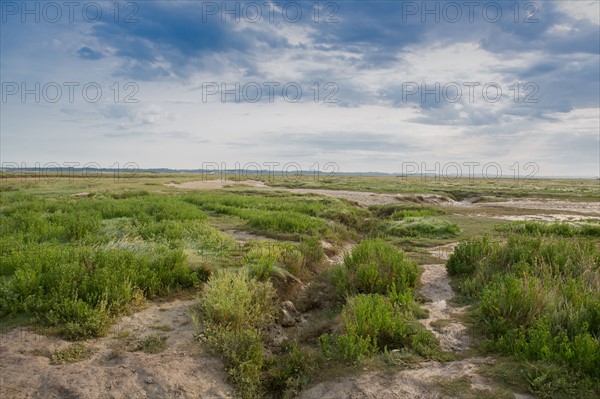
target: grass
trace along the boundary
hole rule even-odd
[[[385,193],[419,193],[437,194],[458,199],[479,196],[493,196],[501,198],[514,198],[531,197],[591,200],[596,201],[600,192],[597,179],[523,179],[519,181],[510,178],[486,180],[482,179],[436,179],[417,176],[400,177],[392,176],[337,176],[315,178],[311,175],[297,176],[292,179],[279,175],[267,175],[257,178],[273,186],[345,190]],[[125,176],[117,176],[111,173],[94,175],[90,178],[83,177],[80,173],[67,177],[65,173],[61,174],[48,173],[43,177],[31,172],[0,172],[0,188],[2,192],[27,191],[39,194],[72,194],[82,192],[94,192],[106,190],[117,192],[148,190],[166,192],[175,192],[179,189],[163,186],[171,182],[179,183],[220,177],[197,174],[139,172]],[[235,174],[222,177],[234,180],[239,179]]]
[[[18,193],[3,196],[0,212],[0,317],[11,317],[18,314],[30,314],[37,323],[51,327],[63,336],[72,339],[82,339],[105,334],[113,318],[147,299],[195,286],[203,279],[204,269],[188,264],[186,250],[223,248],[230,239],[210,226],[203,212],[196,207],[178,198],[138,193],[126,196],[100,195],[90,198],[42,197]]]
[[[248,227],[259,233],[273,236],[277,239],[281,237],[299,239],[304,236],[310,236],[327,237],[335,239],[347,239],[351,234],[348,229],[357,229],[362,226],[361,220],[368,214],[363,211],[340,200],[319,197],[301,196],[278,192],[260,193],[249,191],[250,192],[224,193],[220,194],[208,193],[189,195],[185,197],[186,201],[196,205],[203,210],[225,215],[234,216],[244,221]]]
[[[525,362],[509,357],[495,357],[493,363],[483,364],[478,371],[482,376],[509,390],[523,393],[527,392],[544,399],[569,399],[573,398],[588,399],[593,399],[599,396],[591,383],[583,383],[576,373],[564,366],[540,361],[529,361]]]
[[[448,262],[448,272],[461,277],[457,285],[459,293],[476,304],[474,318],[486,337],[485,348],[490,351],[514,355],[520,358],[568,368],[582,386],[592,386],[600,377],[600,253],[594,242],[584,240],[551,237],[541,238],[513,235],[505,242],[497,242],[484,238],[461,243]],[[552,376],[548,382],[550,392]],[[600,386],[596,384],[594,389],[598,390]]]
[[[200,312],[204,321],[213,324],[222,326],[235,331],[240,331],[244,329],[259,329],[273,322],[276,309],[274,303],[275,293],[271,283],[258,281],[250,277],[243,270],[237,271],[223,270],[212,276],[204,287],[200,304]]]
[[[156,354],[161,352],[165,350],[167,346],[166,342],[168,338],[166,335],[155,334],[151,334],[139,340],[136,347],[135,346],[135,351],[141,351],[148,354]]]
[[[409,350],[420,356],[429,357],[438,353],[439,342],[414,318],[423,313],[413,299],[412,290],[415,286],[418,274],[417,264],[408,258],[403,251],[380,239],[366,239],[353,248],[351,253],[345,256],[344,263],[335,271],[335,279],[339,294],[346,296],[347,302],[342,311],[343,324],[341,331],[336,334],[327,333],[320,336],[319,343],[324,356],[329,360],[353,364],[360,363],[367,358],[395,349]]]
[[[375,205],[368,208],[373,212],[373,214],[379,218],[395,220],[399,220],[411,217],[426,217],[437,216],[446,214],[446,212],[438,208],[431,206],[420,205],[412,203],[400,202],[402,203],[395,203],[383,205]]]
[[[174,328],[167,324],[159,324],[151,326],[151,328],[166,332],[172,331],[173,329]]]
[[[223,270],[213,275],[208,281],[198,305],[199,316],[205,326],[201,335],[210,348],[224,359],[231,380],[237,385],[240,395],[245,398],[252,398],[259,397],[264,393],[264,388],[261,379],[264,362],[264,346],[261,335],[262,330],[274,322],[276,313],[275,300],[275,290],[269,281],[259,281],[250,277],[244,270],[233,271]]]
[[[324,353],[327,358],[356,363],[361,361],[370,356],[384,351],[403,348],[413,349],[418,355],[427,356],[433,354],[437,347],[438,343],[429,331],[419,323],[411,319],[411,315],[404,312],[388,298],[382,295],[370,295],[362,294],[349,298],[342,313],[344,322],[343,334],[337,335],[325,334],[320,337],[320,343]]]
[[[338,270],[337,285],[341,294],[372,293],[385,294],[395,292],[403,293],[408,289],[415,286],[418,273],[417,265],[406,256],[404,252],[380,239],[366,239],[356,246],[349,255],[345,256],[344,263]]]
[[[81,343],[74,343],[63,349],[58,349],[54,351],[50,354],[50,363],[56,365],[79,362],[87,359],[91,357],[93,353],[92,349]]]
[[[514,234],[520,234],[534,236],[580,237],[600,237],[600,225],[589,223],[569,223],[563,222],[559,223],[537,222],[514,222],[502,225],[496,227],[496,230],[500,232]]]

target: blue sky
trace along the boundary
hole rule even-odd
[[[504,176],[511,176],[516,162],[524,176],[523,164],[537,163],[540,175],[595,176],[600,174],[600,7],[598,1],[491,1],[455,2],[439,1],[235,2],[163,1],[74,2],[70,9],[62,2],[2,1],[0,34],[2,95],[0,156],[3,163],[94,163],[104,167],[132,162],[142,167],[199,168],[206,162],[224,163],[230,168],[247,163],[296,162],[304,169],[333,162],[343,171],[401,172],[407,162],[435,170],[435,164],[476,162],[501,164]]]

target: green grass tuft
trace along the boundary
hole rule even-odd
[[[337,286],[341,294],[374,293],[386,294],[392,292],[403,292],[416,285],[418,271],[416,263],[410,260],[403,251],[379,239],[366,239],[354,248],[350,254],[345,257],[343,265],[338,269]]]

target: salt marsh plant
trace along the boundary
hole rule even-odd
[[[345,256],[343,265],[338,270],[337,284],[339,291],[343,294],[372,293],[387,294],[393,290],[405,291],[415,286],[418,274],[417,265],[403,251],[380,239],[365,239],[353,249],[351,253]]]
[[[461,243],[448,262],[449,273],[461,276],[457,284],[459,292],[476,303],[475,319],[487,338],[487,349],[516,355],[525,359],[552,362],[570,367],[586,381],[600,378],[600,253],[594,242],[579,239],[549,238],[534,238],[513,235],[505,242],[493,242],[486,238],[473,240]]]

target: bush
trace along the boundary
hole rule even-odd
[[[373,343],[371,337],[362,337],[354,335],[345,334],[338,336],[331,334],[324,334],[319,339],[319,343],[325,357],[329,359],[333,359],[339,361],[351,363],[360,363],[366,358],[376,353],[376,347]]]
[[[390,219],[395,220],[400,220],[410,218],[435,216],[440,215],[445,213],[437,209],[429,208],[419,208],[417,209],[400,209],[396,210],[390,215]]]
[[[240,331],[244,329],[259,329],[269,324],[274,320],[277,309],[275,303],[275,292],[272,283],[259,281],[250,277],[243,271],[221,270],[211,276],[205,286],[199,304],[201,313],[204,320],[216,325],[226,327],[234,331]]]
[[[263,367],[263,345],[261,339],[261,331],[275,320],[276,310],[275,291],[270,281],[259,281],[250,277],[244,270],[233,271],[229,270],[221,270],[211,276],[206,285],[199,302],[199,311],[204,324],[203,336],[212,350],[223,357],[230,376],[233,382],[237,384],[241,396],[245,398],[255,398],[262,397],[263,389],[261,379],[261,375]]]
[[[350,254],[345,256],[344,263],[338,271],[337,282],[339,291],[344,294],[363,293],[372,293],[387,294],[392,288],[399,293],[415,286],[418,275],[418,269],[416,263],[410,260],[403,251],[379,239],[366,239],[354,248]]]
[[[528,277],[517,278],[511,275],[497,275],[492,282],[486,285],[481,295],[481,300],[478,310],[479,320],[493,338],[497,338],[514,329],[527,328],[535,323],[547,306],[543,287],[539,279]]]
[[[165,350],[167,346],[166,342],[168,338],[166,335],[158,334],[152,334],[145,337],[139,341],[135,349],[137,351],[142,351],[148,354],[154,354],[159,353]]]
[[[267,361],[267,370],[265,378],[265,386],[267,391],[277,398],[289,398],[294,397],[299,394],[302,388],[308,381],[309,375],[317,366],[315,357],[310,351],[300,348],[296,342],[292,342],[284,345],[282,349],[282,353],[278,353],[276,357]]]
[[[389,299],[381,295],[374,295],[358,295],[349,299],[342,313],[344,322],[344,333],[338,336],[326,334],[320,337],[320,344],[325,356],[348,362],[359,362],[370,355],[390,349],[403,348],[415,348],[419,354],[429,355],[434,352],[438,344],[434,337],[418,322],[408,320],[407,316],[391,303]]]
[[[262,398],[264,392],[261,380],[262,371],[264,362],[263,354],[264,348],[260,337],[260,333],[254,329],[235,330],[219,325],[208,323],[205,327],[203,334],[210,349],[216,354],[221,356],[224,361],[230,377],[231,381],[236,384],[241,397],[245,399]]]
[[[114,318],[142,300],[196,285],[204,271],[200,268],[190,268],[187,255],[206,250],[223,251],[231,241],[208,224],[206,216],[198,207],[175,196],[129,191],[123,193],[99,195],[82,198],[43,196],[20,194],[3,196],[0,209],[0,316],[27,312],[38,322],[71,339],[78,339],[102,335]]]
[[[570,367],[575,373],[580,373],[581,380],[600,377],[600,253],[595,244],[586,240],[549,237],[512,236],[506,243],[494,243],[485,238],[461,243],[448,262],[449,273],[464,276],[458,285],[460,293],[478,301],[475,313],[477,323],[488,336],[487,345],[489,349],[522,357],[531,360],[549,361]]]
[[[1,283],[0,290],[3,294],[0,303],[0,314],[19,313],[30,313],[41,323],[57,328],[59,333],[71,340],[103,335],[106,331],[113,315],[122,313],[133,303],[147,297],[165,294],[178,287],[190,287],[197,283],[198,277],[186,266],[183,252],[159,247],[154,248],[147,253],[128,249],[109,249],[61,245],[28,244],[17,258],[18,265],[12,276]]]
[[[262,241],[249,244],[249,249],[244,257],[244,263],[251,265],[257,265],[266,268],[275,268],[279,266],[283,268],[295,276],[299,277],[303,277],[306,272],[305,267],[305,260],[302,253],[296,244],[285,242],[280,242]]]
[[[367,338],[371,338],[374,346],[381,350],[387,347],[391,349],[406,346],[409,333],[409,329],[407,325],[407,321],[389,301],[386,297],[379,295],[359,295],[349,299],[343,313],[344,324],[347,334]]]
[[[449,275],[470,275],[475,271],[477,262],[484,259],[491,253],[494,247],[487,236],[481,239],[474,239],[460,242],[447,261],[447,270]]]
[[[304,260],[304,266],[314,272],[316,271],[316,266],[319,265],[325,254],[322,246],[320,240],[314,237],[307,237],[301,239],[299,249],[303,256]]]

